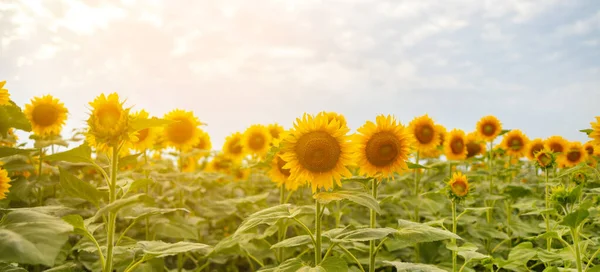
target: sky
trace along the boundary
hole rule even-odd
[[[0,80],[7,80],[6,87],[17,104],[24,106],[32,97],[51,94],[63,101],[70,113],[64,132],[84,127],[90,110],[88,103],[101,93],[118,92],[132,110],[144,109],[159,117],[175,108],[194,111],[211,136],[214,148],[219,149],[228,133],[245,130],[250,124],[276,122],[289,129],[304,112],[335,111],[344,114],[353,130],[380,114],[394,114],[405,126],[415,117],[428,113],[438,124],[471,132],[482,115],[496,115],[507,129],[520,129],[531,138],[561,135],[570,140],[587,141],[587,137],[577,130],[588,128],[600,111],[600,0],[349,0],[345,1],[285,0],[274,1],[252,0],[152,1],[0,0]]]

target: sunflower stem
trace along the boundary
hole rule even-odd
[[[452,200],[451,199],[452,219],[453,223],[452,227],[452,231],[455,235],[457,232],[457,225],[456,206],[456,201]],[[452,267],[453,267],[452,271],[455,272],[457,271],[457,251],[453,249],[452,254]],[[457,247],[456,240],[455,238],[452,238],[451,241],[452,244]]]
[[[278,237],[278,242],[284,241],[285,237],[286,227],[284,221],[283,223],[283,219],[279,224]],[[283,184],[281,184],[280,187],[280,204],[284,204],[285,202],[285,189]],[[284,258],[283,254],[284,254],[283,248],[279,248],[278,251],[278,258],[280,263],[283,262]]]
[[[492,196],[493,194],[493,173],[492,175],[493,167],[493,142],[492,140],[489,144],[488,159],[488,170],[489,190],[489,195]],[[493,201],[489,201],[489,206],[488,204],[489,209],[486,210],[486,215],[487,223],[490,224],[492,220],[493,206],[494,206]]]
[[[414,194],[416,199],[414,214],[415,222],[419,223],[420,221],[419,208],[420,210],[420,169],[416,167],[414,174],[415,190]],[[418,263],[420,262],[420,246],[417,242],[415,245],[415,262]],[[420,154],[419,150],[417,152],[415,161],[417,165],[419,164]]]
[[[579,242],[579,234],[578,227],[574,228],[571,228],[571,233],[573,237],[573,246],[575,247],[576,263],[577,270],[578,272],[582,272],[582,262],[580,249]]]
[[[371,239],[370,243],[369,254],[369,272],[374,272],[375,270],[376,253],[375,248],[375,241]],[[370,209],[370,228],[375,228],[376,226],[376,212],[374,209]],[[372,196],[377,202],[377,189],[378,183],[376,179],[372,179]]]
[[[113,257],[114,241],[116,221],[117,216],[116,212],[109,211],[108,215],[107,236],[107,251],[106,262],[104,272],[113,272]],[[116,184],[118,165],[118,147],[112,147],[112,156],[110,177],[109,188],[109,204],[110,204],[116,201]]]
[[[548,211],[550,208],[550,201],[549,180],[549,176],[548,178],[549,172],[547,167],[545,170],[545,199],[546,213],[547,213],[544,217],[546,228],[546,233],[550,233],[550,224],[549,219],[550,213],[549,215]],[[552,242],[552,238],[548,236],[547,241],[547,250],[550,251]]]
[[[149,241],[150,239],[149,222],[150,224],[149,217],[146,217],[145,220],[145,237],[146,241]],[[149,175],[148,171],[146,168],[148,164],[147,151],[148,150],[144,150],[143,154],[144,160],[144,165],[145,169],[144,170],[145,178],[148,179]],[[146,183],[146,187],[145,194],[149,196],[150,191],[150,187],[149,183]]]
[[[321,204],[318,199],[315,199],[315,252],[315,266],[319,265],[321,262],[321,244],[322,240],[321,233]]]

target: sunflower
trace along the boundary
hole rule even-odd
[[[129,109],[124,108],[122,102],[120,102],[118,94],[114,93],[107,96],[103,94],[97,97],[90,104],[92,111],[87,122],[89,127],[86,137],[88,144],[95,147],[101,151],[107,151],[111,147],[118,147],[121,142],[130,140],[130,121]]]
[[[8,172],[4,169],[0,168],[0,200],[4,199],[6,197],[6,193],[8,193],[9,189],[12,186],[9,184],[11,180],[10,179],[8,176]]]
[[[480,154],[484,154],[486,152],[486,148],[485,141],[482,140],[477,132],[478,131],[475,131],[468,134],[467,134],[466,138],[467,158],[471,158]]]
[[[489,115],[484,117],[479,120],[476,126],[476,129],[482,139],[486,141],[492,141],[501,133],[502,129],[502,125],[500,121],[493,115]]]
[[[445,142],[445,138],[447,134],[447,131],[445,127],[441,125],[437,124],[436,127],[439,132],[440,138],[440,144],[435,148],[423,150],[419,153],[420,158],[437,158],[441,155],[443,154],[443,147]]]
[[[132,143],[133,149],[142,152],[153,147],[157,139],[159,130],[155,127],[148,127],[150,128],[145,128],[136,132],[136,136],[137,140]],[[145,110],[141,110],[132,116],[133,119],[149,119],[149,114]]]
[[[225,142],[222,148],[224,155],[225,156],[237,161],[241,160],[246,154],[246,153],[242,145],[242,135],[240,132],[236,132],[226,137]]]
[[[549,149],[545,146],[543,149],[535,153],[535,158],[536,164],[539,168],[543,169],[552,168],[556,163],[556,157],[554,153]]]
[[[234,181],[247,181],[250,176],[251,172],[249,168],[244,168],[240,166],[237,166],[232,169],[231,173],[234,179]]]
[[[165,127],[163,133],[167,146],[173,147],[182,151],[187,151],[200,142],[200,130],[198,127],[201,123],[194,114],[190,111],[176,109],[164,115],[164,119],[174,121]]]
[[[59,135],[66,120],[67,110],[62,102],[50,95],[46,95],[42,97],[35,97],[31,100],[31,104],[26,104],[25,107],[24,113],[31,124],[34,134],[41,136],[54,135]]]
[[[414,139],[414,143],[417,149],[420,151],[436,148],[441,142],[440,133],[437,126],[436,126],[431,118],[426,114],[426,115],[413,119],[410,123],[408,128],[410,135],[412,135]]]
[[[590,123],[592,127],[592,131],[588,136],[593,139],[596,144],[600,144],[600,116],[596,116],[596,122],[592,122]]]
[[[268,129],[262,125],[252,125],[244,132],[242,140],[242,145],[244,149],[250,153],[255,154],[262,157],[266,154],[269,148],[272,139]]]
[[[231,168],[233,164],[233,161],[228,157],[223,154],[217,154],[209,163],[206,170],[209,172],[229,173]]]
[[[531,160],[535,160],[535,154],[544,148],[544,143],[542,139],[538,138],[536,138],[528,143],[527,146],[527,157]]]
[[[347,122],[344,116],[341,114],[334,112],[328,112],[322,111],[324,112],[321,112],[317,115],[325,115],[330,123],[331,122],[334,120],[337,120],[341,128],[342,127],[347,127]]]
[[[183,158],[180,162],[182,163],[181,167],[181,171],[186,173],[190,173],[195,171],[197,166],[197,159],[192,156],[188,156],[187,158]]]
[[[296,191],[300,185],[304,184],[298,183],[294,181],[289,178],[291,174],[290,169],[284,169],[283,167],[286,163],[281,157],[279,152],[273,158],[271,162],[271,168],[268,173],[268,174],[272,181],[278,184],[278,186],[285,186],[285,189],[289,191]]]
[[[556,153],[563,153],[568,143],[567,140],[560,136],[553,136],[547,139],[546,139],[544,143],[545,147],[552,151]]]
[[[463,173],[459,172],[454,172],[448,184],[449,185],[451,194],[455,197],[459,198],[463,198],[468,194],[469,190],[469,183],[467,178]]]
[[[280,139],[282,135],[280,135],[284,132],[284,128],[278,124],[277,123],[273,123],[273,124],[268,125],[267,129],[268,129],[272,139],[274,140],[276,139]]]
[[[504,135],[501,145],[504,150],[505,148],[507,155],[512,156],[518,158],[522,157],[525,153],[527,145],[529,141],[526,135],[524,135],[520,130],[516,129],[512,130]]]
[[[341,187],[341,181],[342,176],[352,176],[351,172],[345,167],[352,162],[351,153],[351,144],[347,135],[349,131],[348,127],[340,126],[338,119],[329,120],[325,115],[320,114],[315,117],[305,113],[301,120],[299,117],[294,124],[294,128],[290,132],[283,140],[281,144],[282,159],[287,162],[283,168],[290,169],[291,173],[289,178],[299,183],[310,182],[313,193],[322,187],[326,190],[332,188],[334,180]]]
[[[209,134],[206,132],[202,130],[200,130],[200,139],[198,143],[193,147],[200,150],[210,151],[212,149],[212,145]]]
[[[6,81],[0,81],[0,105],[10,105],[10,94],[9,94],[7,89],[4,89],[4,84],[5,86]]]
[[[600,151],[600,148],[591,141],[589,141],[584,144],[584,148],[589,156],[598,155]]]
[[[579,142],[572,142],[567,145],[567,146],[564,152],[563,162],[565,166],[570,167],[574,166],[586,160],[588,155],[582,144]]]
[[[409,156],[411,143],[412,139],[403,125],[398,122],[392,115],[378,115],[375,123],[369,121],[359,128],[353,138],[354,148],[355,163],[360,166],[360,173],[372,177],[381,174],[385,176],[390,176],[397,172],[402,172],[408,169],[406,162]]]
[[[467,149],[465,133],[462,130],[454,129],[446,136],[444,147],[445,155],[448,160],[462,160],[466,159],[468,151]]]

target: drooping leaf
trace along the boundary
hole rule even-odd
[[[83,144],[75,148],[62,152],[61,152],[44,157],[44,161],[61,161],[75,163],[93,163],[91,156],[91,149],[85,142]]]
[[[102,195],[98,189],[94,186],[88,183],[81,180],[74,175],[70,172],[59,167],[60,177],[60,184],[64,191],[64,192],[73,197],[80,198],[88,201],[98,207],[101,199],[102,199]]]
[[[117,212],[125,207],[139,203],[143,202],[145,200],[151,200],[144,194],[137,194],[126,198],[120,199],[117,200],[105,206],[98,210],[96,214],[93,216],[94,220],[107,213],[110,212],[116,213]]]
[[[253,228],[262,224],[272,225],[279,221],[280,219],[291,218],[295,216],[299,213],[299,210],[292,210],[291,204],[283,204],[276,206],[267,208],[257,212],[251,215],[243,221],[234,234],[235,235],[245,232]]]
[[[289,238],[288,238],[271,246],[271,249],[279,248],[283,248],[294,247],[311,243],[312,241],[310,236],[308,235],[298,235],[300,236],[296,236]]]
[[[142,153],[136,153],[138,154],[129,155],[118,159],[118,167],[120,168],[124,168],[130,165],[134,165],[137,164],[138,158]]]
[[[398,261],[383,261],[384,264],[395,267],[398,272],[410,271],[429,272],[445,272],[445,270],[439,268],[433,265],[416,263],[409,263]]]
[[[304,266],[304,265],[300,259],[296,258],[292,258],[285,261],[278,266],[276,267],[260,269],[258,272],[296,272],[301,270]]]
[[[194,252],[198,253],[202,255],[208,255],[212,251],[212,247],[208,245],[199,243],[186,242],[168,243],[160,241],[139,241],[138,243],[142,248],[143,251],[148,257],[145,256],[144,259],[157,258],[176,255],[180,253],[190,252]]]
[[[587,135],[589,135],[592,131],[593,133],[593,129],[583,129],[578,131],[585,133]]]
[[[363,192],[351,191],[338,191],[334,192],[322,192],[318,193],[313,197],[322,203],[326,204],[332,201],[347,200],[374,210],[378,213],[382,213],[380,207],[376,199],[375,199],[369,194]]]
[[[399,239],[409,244],[429,242],[451,239],[462,239],[458,235],[446,230],[433,227],[426,224],[418,223],[400,219],[398,220],[399,228],[394,239]]]
[[[338,257],[329,257],[323,261],[319,266],[323,268],[326,272],[347,272],[348,270],[348,266],[347,264],[342,258]]]
[[[8,147],[0,147],[0,158],[16,155],[21,154],[27,154],[36,151],[35,149],[23,149]]]
[[[28,132],[31,131],[31,124],[18,106],[13,104],[9,105],[0,105],[0,133],[3,137],[7,137],[7,135],[9,128],[14,128]]]
[[[0,262],[30,264],[40,264],[48,266],[53,266],[56,258],[66,240],[67,241],[68,235],[73,229],[69,224],[56,217],[28,210],[16,210],[7,214],[0,222]]]
[[[397,230],[392,228],[365,228],[361,229],[352,230],[347,232],[344,232],[336,236],[332,241],[337,243],[348,242],[356,242],[376,240],[381,239],[389,235],[397,232]]]
[[[567,226],[571,228],[575,228],[579,226],[589,215],[589,211],[585,209],[580,209],[568,214],[564,217],[560,223],[562,225]]]
[[[406,162],[409,169],[430,169],[430,167],[419,164],[413,163],[409,161]]]

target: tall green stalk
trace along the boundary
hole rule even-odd
[[[550,196],[549,185],[548,168],[546,168],[545,171],[545,198],[546,214],[544,217],[546,228],[546,233],[550,233],[550,228],[549,215],[548,211],[550,208]],[[547,239],[547,248],[548,252],[551,249],[552,239],[553,238],[549,237]]]
[[[416,198],[415,208],[414,213],[415,222],[419,223],[420,221],[419,208],[420,210],[420,170],[421,169],[417,168],[414,173],[414,183],[415,183],[414,187],[415,191],[414,194]],[[415,245],[415,261],[417,264],[420,260],[420,246],[417,242]],[[420,155],[419,151],[417,151],[416,160],[416,164],[418,165],[419,163]]]
[[[376,258],[375,245],[375,241],[371,239],[370,243],[369,254],[369,272],[374,272],[375,270],[375,262]],[[370,209],[370,228],[375,228],[376,226],[376,211],[372,209]],[[372,192],[371,192],[374,199],[377,200],[377,187],[378,183],[376,179],[372,179]]]
[[[452,199],[451,203],[452,215],[453,226],[452,224],[452,231],[455,235],[457,232],[457,225],[456,206],[456,201]],[[453,272],[457,272],[457,251],[453,249],[452,254],[452,265],[453,269],[452,270]],[[455,237],[451,239],[452,244],[457,247],[456,241]]]
[[[278,238],[278,242],[284,241],[282,240],[285,239],[286,229],[285,222],[284,224],[283,220],[279,223]],[[285,199],[285,189],[283,184],[281,184],[280,187],[280,204],[284,204],[286,202]],[[283,248],[280,247],[278,250],[278,258],[280,263],[284,261],[284,257],[283,255],[284,253]]]
[[[106,262],[104,270],[106,272],[113,272],[113,258],[114,240],[116,223],[116,219],[117,215],[116,212],[109,211],[108,215],[107,236],[107,251]],[[110,177],[109,188],[109,204],[110,204],[116,201],[116,184],[118,165],[118,147],[112,147],[112,156]]]
[[[322,255],[321,246],[322,239],[321,234],[321,204],[318,199],[315,199],[315,253],[315,266],[319,265],[321,262]]]
[[[150,223],[149,218],[150,217],[146,216],[145,221],[145,240],[150,240],[150,236],[149,225]],[[147,167],[148,164],[147,151],[146,149],[143,154],[144,156],[144,167]],[[150,191],[150,187],[149,183],[146,183],[146,189],[145,193],[149,196]],[[148,179],[149,175],[148,170],[146,169],[144,169],[145,178]]]
[[[580,248],[579,243],[579,234],[578,227],[574,228],[571,228],[571,233],[573,237],[573,246],[575,247],[576,261],[577,272],[582,272],[582,264]]]
[[[489,196],[492,196],[494,192],[493,191],[493,176],[492,172],[493,168],[493,141],[491,141],[489,145],[488,158],[488,170],[489,190]],[[487,210],[486,211],[486,215],[487,223],[490,224],[492,220],[493,212],[493,205],[494,207],[493,201],[490,201],[488,207],[491,207]]]

